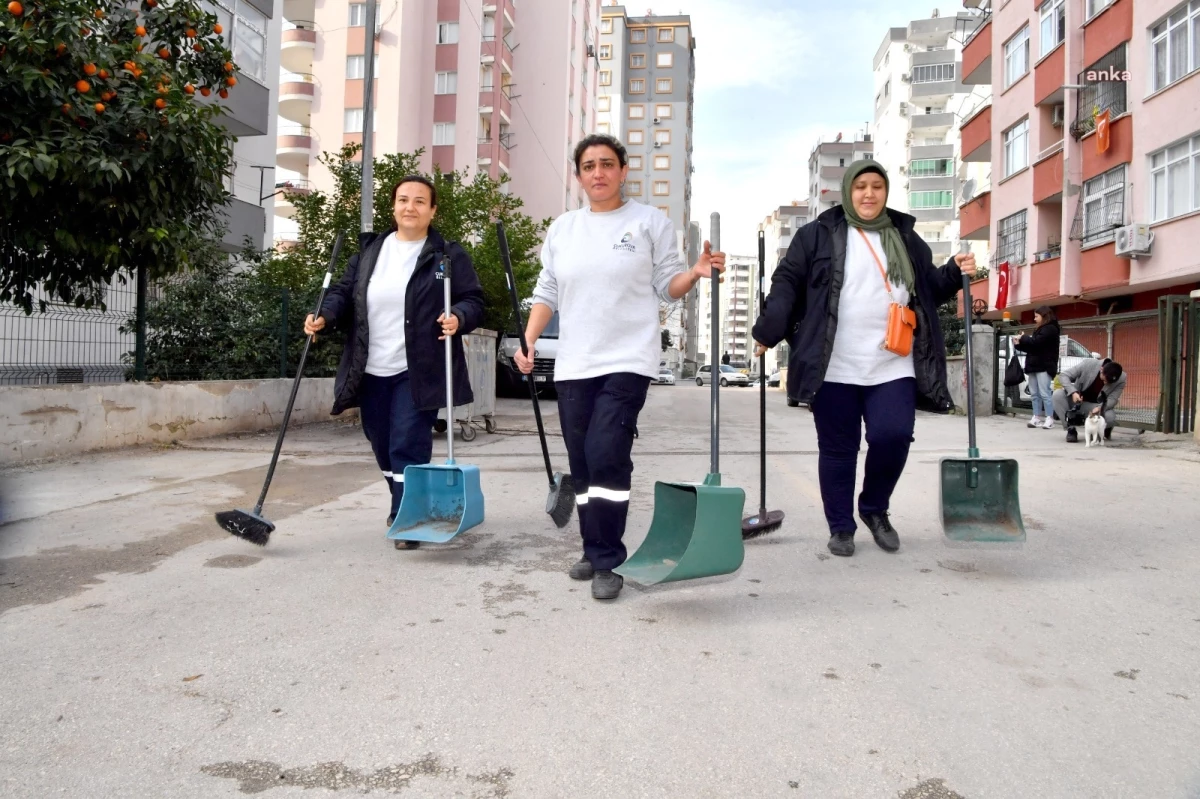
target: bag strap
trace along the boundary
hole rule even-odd
[[[878,255],[871,244],[869,239],[861,228],[855,227],[871,253],[883,280],[888,294],[891,299],[895,301],[892,295],[892,288],[887,277],[886,271]]]

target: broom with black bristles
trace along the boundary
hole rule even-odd
[[[218,524],[229,533],[260,546],[265,546],[275,528],[274,524],[262,515],[262,509],[279,458],[310,347],[316,334],[308,336],[302,350],[293,384],[264,484],[253,511],[237,509],[215,513]],[[319,315],[343,241],[343,234],[339,234],[335,242],[313,315],[314,319]]]
[[[549,491],[546,503],[546,511],[558,527],[562,529],[569,521],[575,506],[576,494],[571,475],[553,471],[548,450],[548,446],[536,388],[532,376],[528,376],[528,383],[549,485]],[[520,343],[523,354],[530,356],[524,332],[524,324],[520,311],[520,307],[507,239],[502,221],[496,221],[498,241],[517,325]]]
[[[743,519],[742,526],[742,540],[747,540],[768,534],[780,528],[784,519],[783,511],[766,509],[766,391],[765,352],[759,356],[760,406],[760,506],[757,514]],[[760,229],[758,235],[759,284],[758,291],[760,315],[765,312],[764,280],[765,258],[765,233]]]

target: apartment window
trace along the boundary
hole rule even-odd
[[[604,112],[609,112],[611,109],[611,97],[608,95],[597,97],[597,111]]]
[[[1004,45],[1005,88],[1012,85],[1029,71],[1029,29],[1027,25]]]
[[[645,106],[641,104],[631,104],[627,106],[627,118],[630,119],[638,119],[636,120],[644,119],[645,115]]]
[[[1003,132],[1004,174],[1005,178],[1012,175],[1028,166],[1028,139],[1029,121],[1026,119]]]
[[[667,27],[657,28],[657,42],[673,42],[675,38],[674,35],[674,28]]]
[[[1090,19],[1101,12],[1116,0],[1087,0],[1087,18]]]
[[[997,231],[997,247],[995,255],[997,263],[1006,262],[1013,264],[1026,263],[1026,211],[1022,210],[999,221]]]
[[[459,42],[459,23],[455,22],[439,22],[437,25],[437,44],[454,44]]]
[[[611,71],[603,70],[599,74],[599,85],[604,86],[611,86]]]
[[[910,193],[910,208],[915,210],[949,208],[953,208],[953,191],[918,191]]]
[[[610,134],[611,129],[609,123],[599,123],[597,126],[597,131],[602,134]]]
[[[671,130],[667,129],[662,129],[654,131],[654,141],[656,145],[663,145],[670,144],[672,140]]]
[[[646,28],[629,28],[629,39],[630,43],[646,43]]]
[[[660,78],[656,80],[656,93],[671,93],[673,90],[673,79],[669,78]]]
[[[366,18],[366,11],[365,4],[361,3],[354,3],[349,5],[349,27],[361,27],[365,26]]]
[[[1040,55],[1044,56],[1065,40],[1065,0],[1047,0],[1043,4],[1040,11]]]
[[[920,159],[911,162],[909,168],[909,178],[952,176],[953,172],[953,163],[951,159]]]
[[[217,3],[205,2],[201,5],[216,16],[225,29],[223,37],[232,51],[239,70],[260,82],[266,81],[266,43],[267,17],[244,0],[223,0]]]
[[[628,157],[628,166],[631,171],[636,170],[641,170],[643,167],[643,158],[639,155]]]
[[[1078,134],[1085,133],[1093,129],[1095,116],[1108,109],[1113,119],[1127,111],[1127,90],[1128,82],[1122,79],[1126,68],[1126,47],[1122,43],[1080,74],[1078,81],[1086,87],[1077,92],[1076,122],[1073,126]]]
[[[1158,221],[1175,217],[1200,209],[1200,135],[1151,155],[1152,221]]]
[[[656,196],[668,196],[670,193],[670,181],[666,180],[657,180],[653,182],[653,194]]]
[[[349,108],[344,110],[344,133],[362,133],[364,125],[364,110],[361,108]]]
[[[655,117],[662,119],[670,119],[673,115],[673,106],[670,104],[657,104],[655,107]]]
[[[601,22],[601,32],[607,34],[613,33],[613,22],[612,18],[604,18]]]
[[[349,56],[347,59],[347,79],[365,79],[365,56]],[[377,53],[374,58],[374,76],[377,80],[379,76],[379,58]]]
[[[671,159],[669,155],[658,155],[654,157],[654,170],[670,170],[670,163]]]
[[[1084,183],[1084,206],[1082,238],[1086,244],[1104,238],[1124,222],[1125,165],[1120,165]]]
[[[645,89],[646,83],[645,79],[635,78],[629,80],[629,93],[634,94],[641,94],[645,93],[646,87]]]
[[[642,69],[646,67],[646,55],[643,53],[631,53],[630,55],[629,64],[631,69]]]
[[[625,188],[625,194],[629,196],[640,196],[642,193],[642,183],[639,179],[638,181],[626,181]]]
[[[660,52],[656,54],[656,66],[662,68],[668,68],[673,67],[673,52]]]
[[[433,146],[446,146],[455,144],[456,127],[455,123],[435,123],[434,127],[433,142]]]
[[[918,66],[914,68],[911,74],[912,83],[941,82],[954,80],[955,76],[955,66],[952,62],[948,64],[937,64]]]
[[[628,142],[630,144],[644,144],[644,130],[629,130],[627,134]]]
[[[1151,29],[1153,68],[1153,89],[1158,90],[1180,79],[1191,72],[1200,69],[1200,0],[1194,0],[1189,4],[1182,5],[1166,19]]]
[[[612,57],[612,46],[608,44],[602,44],[599,48],[599,58],[603,60],[610,60]]]
[[[439,72],[436,74],[435,87],[435,95],[457,94],[457,72]]]

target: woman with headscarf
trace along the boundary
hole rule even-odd
[[[820,490],[831,536],[828,546],[834,555],[849,556],[854,553],[854,494],[858,450],[864,421],[868,446],[863,487],[857,502],[858,514],[881,548],[891,553],[899,549],[899,538],[889,519],[890,498],[904,468],[912,439],[917,407],[945,414],[953,408],[946,380],[946,353],[936,309],[959,292],[962,274],[975,274],[974,255],[957,254],[940,268],[933,265],[930,247],[914,232],[915,217],[886,208],[889,185],[885,169],[873,160],[862,160],[848,167],[842,182],[842,201],[799,230],[774,274],[766,306],[753,329],[758,354],[786,339],[791,347],[787,385],[788,396],[812,408],[818,437]]]

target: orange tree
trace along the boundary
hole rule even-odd
[[[35,303],[56,300],[86,307],[102,304],[103,287],[124,270],[144,267],[151,279],[184,268],[203,243],[219,236],[227,195],[223,182],[231,167],[233,145],[215,118],[220,112],[217,103],[236,83],[235,68],[216,19],[192,0],[141,0],[140,5],[112,0],[13,0],[0,10],[0,301],[15,302],[30,313]]]

